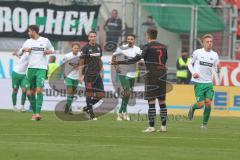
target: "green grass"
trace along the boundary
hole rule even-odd
[[[53,112],[44,112],[42,121],[38,122],[30,120],[32,114],[28,113],[15,113],[10,111],[2,110],[0,112],[0,160],[78,160],[166,160],[225,160],[238,160],[240,156],[239,148],[240,148],[240,118],[224,118],[212,117],[207,130],[201,130],[200,126],[201,122],[201,118],[197,118],[192,122],[186,120],[176,121],[172,120],[168,122],[168,133],[161,133],[145,134],[140,131],[147,126],[147,122],[120,122],[114,121],[113,115],[102,116],[98,121],[67,122],[57,119]]]

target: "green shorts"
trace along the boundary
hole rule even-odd
[[[19,74],[13,71],[12,74],[12,88],[14,88],[18,89],[19,87],[29,89],[29,83],[27,78],[25,74]]]
[[[123,75],[118,75],[119,79],[123,89],[128,91],[132,91],[134,86],[135,78],[131,78],[127,76]]]
[[[30,89],[38,88],[42,88],[44,87],[44,83],[46,78],[47,70],[43,69],[33,68],[29,68],[27,73],[27,77],[30,85]]]
[[[203,101],[207,98],[211,100],[212,100],[214,95],[213,84],[211,83],[194,83],[194,87],[195,95],[197,102],[199,102]]]
[[[79,81],[77,80],[72,79],[67,77],[66,79],[65,77],[65,83],[68,88],[71,87],[77,88],[78,86]]]

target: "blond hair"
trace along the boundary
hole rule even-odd
[[[71,46],[72,46],[72,48],[76,45],[80,48],[81,47],[79,42],[73,42]]]
[[[213,36],[210,34],[206,34],[202,37],[202,41],[203,43],[204,39],[209,38],[213,39]]]

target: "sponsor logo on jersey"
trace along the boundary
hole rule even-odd
[[[38,51],[44,51],[44,48],[36,47],[32,47],[31,50]]]
[[[214,65],[211,63],[200,61],[200,65],[205,66],[212,67]]]

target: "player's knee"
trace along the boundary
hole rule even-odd
[[[68,92],[68,96],[73,96],[74,94],[72,92]]]
[[[125,97],[129,97],[131,93],[130,91],[126,90],[123,91],[123,96]]]
[[[97,94],[97,98],[100,99],[104,98],[105,97],[105,93],[103,92],[98,92]]]
[[[67,89],[67,91],[68,95],[72,95],[73,94],[73,90],[71,89]]]
[[[32,95],[36,94],[35,93],[35,90],[30,90],[29,94]]]
[[[17,88],[13,88],[13,93],[17,93],[18,91],[18,89]]]
[[[158,100],[160,106],[161,105],[162,105],[166,103],[165,100]]]
[[[198,103],[198,108],[200,108],[204,107],[204,102],[198,102],[197,105]]]
[[[89,97],[93,97],[94,95],[95,94],[91,91],[87,90],[85,94],[87,94],[84,96]]]
[[[27,96],[31,96],[31,92],[29,91],[27,91]]]
[[[211,106],[211,101],[209,100],[205,100],[205,107],[207,107],[207,108]]]
[[[22,88],[22,92],[25,93],[26,93],[26,88]]]
[[[148,99],[148,104],[155,104],[155,99]]]
[[[43,91],[43,89],[41,88],[37,88],[36,91],[38,93],[42,93]]]

